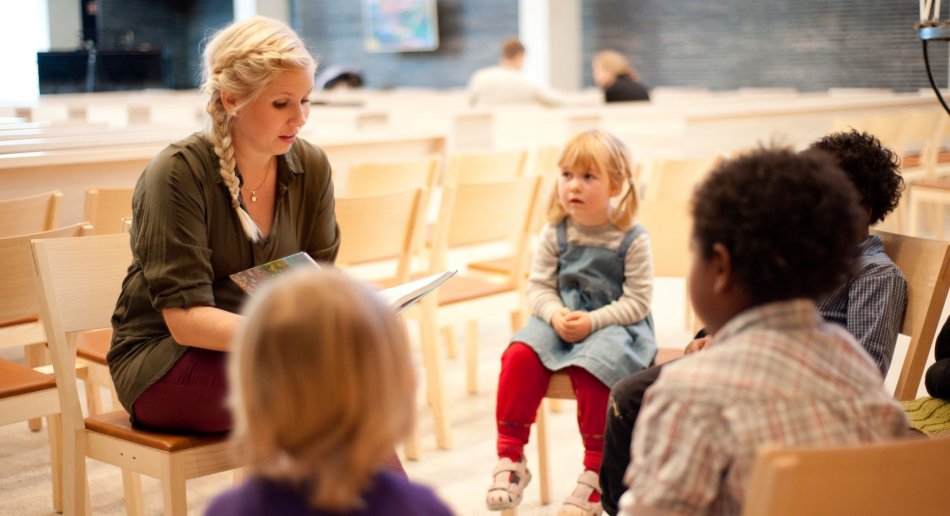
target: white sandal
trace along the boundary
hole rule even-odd
[[[559,516],[596,516],[602,514],[602,504],[599,502],[593,503],[589,501],[590,496],[595,490],[600,494],[599,475],[595,472],[586,469],[577,479],[577,484],[573,492],[564,501],[557,514]]]
[[[486,505],[489,510],[496,511],[513,508],[520,504],[524,489],[531,480],[531,475],[526,466],[524,457],[517,463],[508,458],[501,458],[492,471],[493,481],[486,495]]]

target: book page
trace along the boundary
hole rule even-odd
[[[456,269],[442,273],[429,276],[379,291],[379,293],[399,314],[423,297],[440,286],[457,273]]]

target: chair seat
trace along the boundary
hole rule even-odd
[[[468,263],[465,267],[469,270],[502,275],[509,275],[513,269],[514,265],[514,256],[507,256],[488,260]]]
[[[40,373],[30,368],[11,361],[4,360],[0,360],[0,399],[26,394],[56,387],[54,375]]]
[[[85,425],[87,430],[167,452],[175,452],[197,447],[221,443],[227,439],[228,433],[210,434],[171,434],[148,431],[133,427],[128,413],[124,411],[118,411],[92,416],[85,419]]]
[[[466,301],[482,298],[487,296],[509,292],[513,290],[512,285],[500,284],[469,276],[457,275],[452,280],[447,282],[439,288],[439,305],[443,306]]]
[[[100,329],[82,332],[77,334],[76,339],[76,344],[77,356],[86,360],[100,364],[107,365],[106,356],[110,348],[112,333],[111,329]]]

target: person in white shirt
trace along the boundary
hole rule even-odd
[[[522,72],[525,59],[525,47],[517,38],[509,38],[503,43],[499,64],[477,70],[472,76],[468,84],[469,102],[472,107],[488,107],[517,104],[533,104],[551,106],[562,104],[554,94],[532,80]]]

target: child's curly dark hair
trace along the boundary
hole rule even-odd
[[[848,178],[825,152],[812,150],[796,153],[790,149],[760,148],[732,159],[722,161],[696,189],[692,198],[693,234],[694,244],[705,260],[711,258],[713,245],[719,242],[728,250],[736,279],[756,304],[802,297],[814,299],[830,291],[844,282],[857,256],[858,245],[866,231],[857,192]]]
[[[834,157],[839,167],[848,175],[858,191],[863,205],[871,210],[870,224],[873,225],[881,221],[897,206],[905,184],[899,172],[900,168],[899,160],[896,154],[885,146],[873,135],[852,129],[851,131],[834,133],[823,137],[812,144],[809,149],[819,149],[829,153]]]

